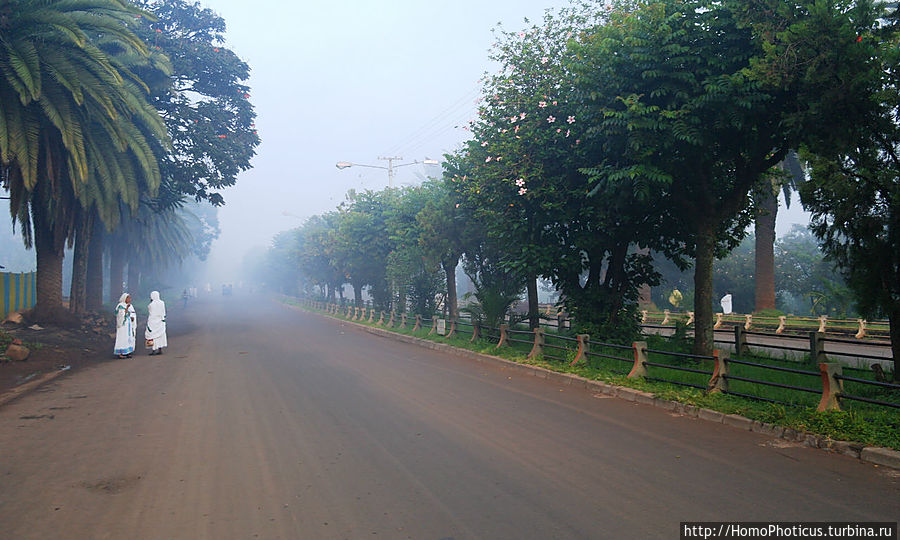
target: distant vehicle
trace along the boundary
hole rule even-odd
[[[222,287],[222,292],[223,296],[228,296],[232,295],[233,289],[233,285],[231,284],[223,284]]]

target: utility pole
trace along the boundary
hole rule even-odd
[[[389,188],[393,188],[394,169],[393,165],[393,161],[398,160],[398,161],[404,159],[401,157],[378,157],[377,160],[383,160],[388,161],[388,167],[387,167],[389,179]]]

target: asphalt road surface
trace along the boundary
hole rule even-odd
[[[337,538],[435,539],[677,538],[681,521],[895,521],[900,514],[900,479],[894,471],[740,430],[510,372],[497,366],[378,337],[341,322],[294,310],[263,300],[238,296],[195,301],[185,309],[170,301],[170,347],[166,355],[114,361],[68,375],[0,409],[0,538],[300,539]]]

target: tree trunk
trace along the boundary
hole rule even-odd
[[[529,327],[532,329],[539,327],[539,317],[540,315],[538,303],[538,293],[537,276],[529,276],[526,282],[528,302],[528,307]]]
[[[39,322],[58,322],[64,319],[64,312],[62,290],[62,270],[65,242],[65,236],[60,233],[62,224],[53,222],[61,219],[58,214],[54,220],[48,213],[53,206],[53,195],[47,192],[46,184],[41,181],[33,193],[30,204],[32,216],[34,244],[36,255],[36,302],[32,312],[32,318]]]
[[[362,307],[362,299],[361,292],[362,286],[358,286],[353,283],[354,299],[354,307]]]
[[[127,291],[136,299],[140,293],[140,268],[133,259],[128,261],[127,280]]]
[[[775,309],[774,245],[775,239],[775,227],[778,208],[778,194],[764,188],[765,193],[761,194],[757,202],[758,212],[755,221],[755,311],[760,311],[766,309]]]
[[[893,378],[894,382],[900,382],[900,306],[895,303],[894,308],[889,314],[889,318],[891,342],[891,346],[893,358]]]
[[[705,223],[698,226],[694,278],[695,300],[695,334],[693,348],[693,354],[711,356],[714,348],[712,285],[713,281],[712,272],[716,241],[713,224]]]
[[[110,303],[114,304],[118,303],[119,298],[124,291],[124,276],[126,249],[122,246],[115,242],[110,243],[110,262],[109,287]]]
[[[77,226],[73,258],[72,279],[70,291],[70,310],[75,314],[82,315],[86,310],[86,287],[88,267],[88,260],[93,229],[94,213],[81,211]]]
[[[95,214],[88,256],[85,301],[85,307],[87,311],[101,311],[103,307],[103,251],[104,229],[102,224]]]
[[[458,301],[457,294],[456,271],[456,267],[458,263],[458,259],[451,261],[442,261],[442,266],[446,274],[447,294],[447,303],[449,307],[449,317],[451,321],[458,319]]]
[[[36,302],[31,317],[38,322],[55,322],[60,320],[63,309],[62,286],[62,270],[64,254],[63,246],[56,247],[53,236],[53,232],[35,223],[34,232],[34,245],[36,253]]]

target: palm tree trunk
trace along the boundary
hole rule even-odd
[[[135,299],[139,294],[140,283],[139,283],[141,274],[139,266],[133,258],[128,261],[127,280],[127,290]]]
[[[73,260],[72,279],[70,293],[70,310],[76,314],[83,314],[86,310],[86,286],[88,266],[88,260],[93,229],[94,212],[79,212],[80,219],[77,225]]]
[[[115,242],[111,242],[110,247],[109,299],[111,304],[116,304],[124,291],[123,282],[125,264],[126,248]]]
[[[34,193],[31,205],[34,228],[34,243],[37,265],[36,274],[36,303],[33,309],[32,318],[39,322],[55,322],[61,320],[63,311],[62,284],[62,270],[64,254],[64,241],[59,241],[53,227],[48,224],[47,213],[48,204],[40,197],[41,189]]]
[[[85,307],[87,311],[101,311],[103,307],[103,251],[104,229],[102,224],[95,214],[94,219],[92,236],[88,252]]]
[[[765,188],[757,201],[758,211],[755,221],[755,312],[767,309],[775,309],[774,245],[775,239],[775,227],[778,208],[778,194]]]
[[[716,227],[710,223],[703,223],[698,226],[694,277],[695,299],[695,334],[693,348],[693,353],[699,355],[712,355],[714,346],[712,295],[712,273],[716,239],[714,231]]]

